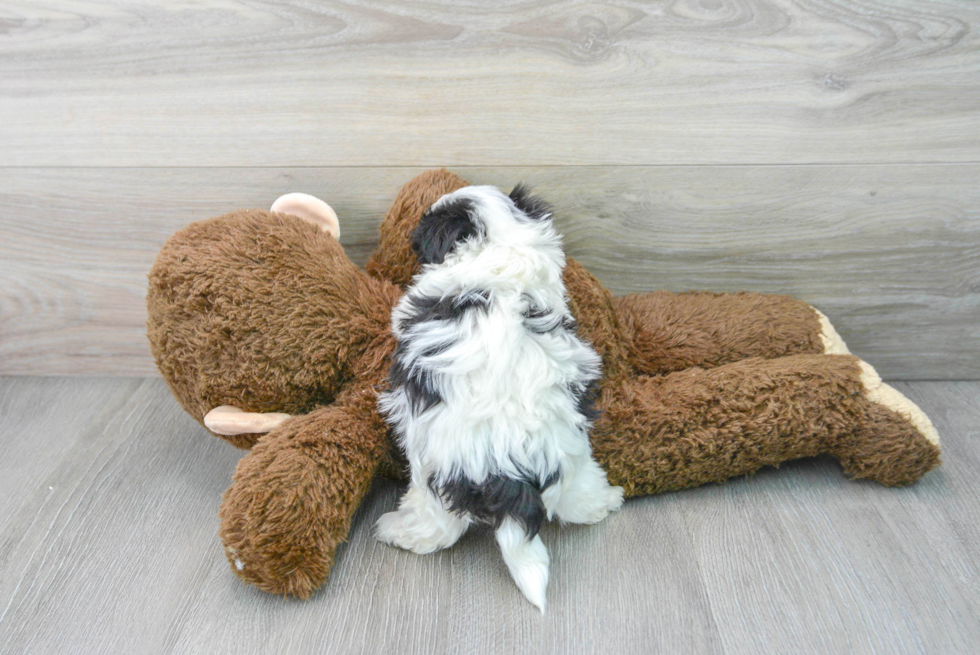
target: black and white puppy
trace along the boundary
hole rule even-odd
[[[538,532],[545,518],[575,523],[597,523],[622,505],[623,488],[609,486],[606,475],[593,458],[588,437],[591,403],[600,373],[601,357],[578,337],[568,308],[562,274],[566,259],[548,207],[518,187],[509,196],[494,187],[472,185],[442,197],[429,209],[412,235],[413,245],[423,267],[392,313],[392,325],[398,344],[390,376],[390,390],[380,397],[380,406],[406,454],[411,468],[410,485],[397,510],[381,516],[375,528],[379,540],[422,554],[452,546],[473,523],[491,523],[511,576],[527,598],[544,612],[549,558]]]

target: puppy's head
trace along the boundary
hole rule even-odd
[[[463,245],[472,250],[491,245],[513,248],[544,245],[557,239],[551,224],[551,209],[547,204],[529,194],[527,187],[519,184],[508,196],[493,186],[469,186],[445,195],[435,202],[423,216],[411,236],[412,246],[421,264],[442,264],[446,258],[460,250]]]

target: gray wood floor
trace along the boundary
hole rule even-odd
[[[548,613],[543,618],[515,589],[488,535],[476,532],[443,554],[421,557],[379,545],[368,534],[375,517],[394,506],[398,488],[380,480],[363,507],[327,586],[309,602],[288,601],[243,586],[229,569],[216,536],[216,507],[241,452],[208,435],[185,415],[159,379],[0,377],[0,438],[5,456],[0,463],[0,653],[630,653],[968,653],[980,642],[980,400],[980,382],[915,382],[896,385],[931,415],[945,441],[944,466],[913,486],[896,490],[845,479],[832,459],[804,460],[726,484],[630,501],[620,513],[594,528],[548,526],[544,533],[553,561]]]

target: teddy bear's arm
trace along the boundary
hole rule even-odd
[[[870,365],[848,355],[796,355],[769,360],[753,358],[708,369],[696,368],[658,376],[625,376],[605,382],[598,406],[602,411],[591,434],[595,456],[607,471],[611,483],[623,486],[628,496],[650,494],[721,481],[793,459],[826,454],[836,457],[850,476],[868,478],[889,486],[911,483],[939,464],[939,439],[928,418],[912,402],[881,381]]]
[[[407,286],[420,267],[411,246],[410,234],[417,225],[424,212],[440,197],[468,185],[466,181],[445,169],[424,171],[404,185],[400,190],[379,229],[379,245],[365,266],[365,270],[371,275],[402,287]]]
[[[237,466],[233,483],[222,499],[220,534],[233,569],[240,577],[266,591],[303,598],[309,597],[327,578],[337,545],[346,539],[352,517],[380,466],[386,463],[391,451],[384,424],[375,408],[376,396],[373,385],[358,385],[345,391],[334,404],[289,418],[259,440]]]

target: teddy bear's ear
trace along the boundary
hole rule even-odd
[[[276,213],[294,215],[318,227],[323,231],[328,233],[338,240],[340,235],[339,220],[333,209],[325,202],[311,195],[302,193],[288,193],[278,198],[273,204],[269,211]]]
[[[412,247],[421,264],[441,264],[448,253],[452,251],[457,244],[471,237],[481,234],[482,230],[475,213],[472,201],[466,198],[450,198],[434,206],[427,211],[411,234]]]
[[[509,196],[515,204],[517,208],[524,212],[527,216],[533,220],[546,220],[552,218],[552,207],[541,199],[530,195],[531,188],[523,183],[519,183],[512,191]]]

